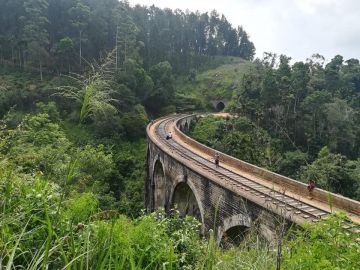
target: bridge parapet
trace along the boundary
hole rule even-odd
[[[215,150],[203,145],[184,134],[181,130],[188,130],[197,115],[173,115],[156,121],[147,127],[148,145],[145,185],[145,205],[148,210],[152,211],[162,206],[168,213],[176,204],[181,215],[189,214],[197,217],[202,224],[202,232],[205,233],[216,226],[217,241],[221,241],[224,235],[233,233],[234,227],[246,231],[248,227],[253,227],[268,240],[273,238],[277,222],[283,219],[289,225],[293,223],[300,224],[306,221],[313,221],[328,215],[329,211],[293,196],[293,194],[307,194],[307,185],[234,158],[225,154],[221,154],[221,165],[218,169],[212,160]],[[359,211],[360,203],[338,195],[331,193],[334,208],[340,208],[356,215]],[[314,193],[314,200],[327,203],[330,194],[317,188]],[[173,131],[173,139],[166,141],[166,135],[169,131]],[[284,188],[284,193],[275,190],[271,185],[276,185]],[[260,179],[266,181],[269,186],[256,182]],[[235,173],[231,168],[238,169]]]
[[[250,174],[255,177],[259,177],[266,180],[270,183],[274,183],[283,187],[284,192],[291,192],[302,196],[308,193],[307,185],[303,183],[279,174],[270,171],[265,169],[235,158],[223,153],[221,155],[221,161],[232,167],[237,168]],[[351,199],[340,195],[317,188],[313,192],[313,199],[325,204],[329,204],[330,199],[334,209],[344,210],[359,216],[360,214],[360,202]],[[177,136],[178,136],[187,144],[196,149],[213,157],[217,151],[200,143],[181,132],[177,124],[175,130]],[[196,116],[191,116],[192,121]]]

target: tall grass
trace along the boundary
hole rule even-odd
[[[56,88],[57,92],[53,95],[75,101],[80,108],[79,118],[81,124],[85,119],[94,117],[101,115],[113,114],[117,113],[117,108],[114,104],[120,102],[112,97],[114,93],[113,88],[111,84],[114,78],[114,58],[115,50],[109,53],[103,63],[97,63],[89,64],[89,70],[87,75],[74,74],[68,77],[72,83],[71,85],[65,85]]]
[[[181,218],[175,210],[172,216],[167,216],[162,211],[149,215],[145,215],[132,220],[124,216],[106,215],[105,211],[98,213],[94,207],[94,197],[87,193],[81,194],[76,194],[69,198],[67,194],[66,185],[72,174],[75,160],[69,166],[67,176],[62,187],[50,182],[41,175],[20,175],[12,174],[10,169],[0,171],[0,269],[75,269],[116,269],[120,270],[157,269],[169,270],[178,269],[224,269],[235,262],[230,259],[235,254],[240,254],[236,248],[226,251],[219,250],[213,229],[206,241],[199,236],[200,223],[191,217]]]
[[[2,172],[0,176],[1,207],[0,218],[0,269],[13,269],[17,268],[32,269],[164,269],[192,269],[200,256],[205,242],[199,238],[198,233],[199,223],[193,219],[179,219],[179,217],[167,217],[162,213],[158,213],[148,216],[143,216],[135,220],[131,220],[123,216],[109,216],[93,215],[91,211],[87,211],[88,204],[82,204],[85,209],[71,208],[75,205],[66,201],[60,188],[39,177],[25,179]],[[87,213],[79,219],[73,216],[79,211]],[[91,199],[89,195],[79,196],[80,200]],[[71,175],[71,165],[68,173]]]
[[[251,231],[239,247],[231,246],[224,250],[218,247],[214,230],[210,231],[207,240],[199,237],[200,223],[191,217],[181,218],[175,210],[170,217],[161,211],[148,215],[143,215],[136,219],[130,219],[124,216],[113,215],[113,211],[98,212],[94,198],[90,193],[74,194],[75,198],[64,197],[64,189],[48,181],[40,175],[15,175],[9,169],[0,171],[0,269],[68,269],[111,269],[124,270],[155,269],[167,270],[180,269],[218,270],[247,269],[274,269],[276,261],[276,248],[259,239],[257,231]],[[310,246],[308,247],[292,245],[290,240],[284,240],[289,242],[284,245],[286,265],[292,265],[301,259],[301,254],[310,250],[314,251],[305,255],[315,261],[320,250]],[[332,232],[327,241],[333,241],[337,249],[337,238],[349,247],[340,251],[347,255],[356,258],[356,246],[349,242],[351,238],[345,234],[336,234]],[[317,235],[328,236],[328,226],[323,225],[313,232],[317,244],[325,249],[326,245]],[[311,244],[307,237],[299,233],[299,239],[296,243]],[[71,178],[72,168],[76,161],[69,166],[68,178]],[[335,220],[331,225],[338,225],[340,233],[342,223]],[[0,165],[6,167],[5,161],[0,161]],[[293,256],[289,255],[289,245]],[[349,248],[354,251],[348,253]],[[341,265],[347,265],[343,261]],[[354,261],[348,260],[355,265]]]

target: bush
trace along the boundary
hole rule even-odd
[[[308,224],[304,226],[304,230],[297,230],[295,238],[286,242],[286,249],[284,250],[283,267],[285,269],[319,269],[323,270],[344,269],[360,269],[359,251],[360,245],[355,239],[356,235],[347,230],[343,229],[345,217],[343,214],[336,214],[320,222],[316,226],[312,224]]]
[[[358,177],[352,173],[355,169],[345,156],[338,154],[331,153],[327,147],[323,147],[320,151],[316,160],[311,164],[302,168],[300,178],[305,182],[311,179],[316,181],[317,185],[320,187],[336,193],[340,193],[346,196],[355,197],[358,186]]]
[[[143,106],[139,104],[135,106],[133,111],[128,113],[125,113],[121,120],[121,123],[128,138],[132,140],[135,140],[145,136],[145,130],[148,119],[145,110]]]
[[[69,219],[72,223],[87,222],[91,215],[92,215],[96,213],[98,209],[98,200],[97,198],[94,194],[90,193],[78,193],[74,192],[76,193],[72,193],[70,197],[66,203],[66,208],[65,217]]]

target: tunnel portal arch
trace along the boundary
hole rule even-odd
[[[225,108],[225,104],[221,101],[217,103],[216,108],[217,111],[221,111]]]

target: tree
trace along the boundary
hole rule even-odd
[[[285,153],[279,164],[279,173],[291,178],[295,179],[298,177],[298,173],[301,167],[306,165],[307,161],[307,155],[299,150],[295,150],[297,151],[290,151]]]
[[[331,93],[333,97],[335,96],[336,92],[339,92],[342,85],[341,77],[340,75],[340,71],[342,67],[343,61],[343,57],[339,55],[337,55],[326,65],[325,70],[325,76],[326,86],[327,90]]]
[[[139,105],[135,105],[134,110],[131,112],[125,113],[121,120],[121,122],[123,126],[128,138],[136,139],[140,138],[144,135],[146,127],[148,120],[144,107],[142,105],[138,104]]]
[[[330,93],[323,91],[316,91],[308,95],[301,104],[304,115],[303,119],[304,127],[304,131],[306,135],[307,139],[307,143],[311,150],[311,154],[316,154],[320,149],[323,145],[327,143],[326,136],[326,121],[325,104],[332,102]]]
[[[277,54],[269,52],[264,52],[263,57],[261,60],[261,63],[264,67],[269,68],[275,68],[276,63],[277,59]]]
[[[356,179],[352,178],[351,172],[351,168],[346,157],[340,154],[331,153],[327,147],[323,147],[318,154],[317,159],[313,163],[308,165],[301,170],[300,177],[302,181],[307,182],[311,179],[316,181],[317,185],[321,188],[323,188],[332,192],[339,193],[345,196],[351,197],[355,196],[357,189],[357,185],[358,183]]]
[[[23,19],[25,25],[23,31],[24,40],[27,42],[30,55],[32,61],[39,61],[40,78],[43,79],[43,63],[48,55],[47,47],[49,44],[49,38],[47,30],[47,26],[48,22],[47,15],[48,4],[47,0],[26,0],[24,3],[25,15]]]
[[[308,93],[307,88],[308,83],[310,78],[309,77],[309,70],[307,65],[302,62],[296,62],[292,67],[291,87],[294,95],[293,110],[294,114],[298,113],[297,112],[297,109],[300,104],[307,94]]]
[[[237,31],[238,41],[238,45],[237,54],[238,56],[248,60],[252,60],[254,55],[255,55],[255,47],[253,43],[249,40],[248,34],[244,31],[242,27],[238,27]]]
[[[356,108],[360,108],[360,67],[359,60],[357,59],[350,59],[346,61],[345,60],[346,65],[343,65],[341,75],[344,84],[342,88],[341,97],[346,100]]]
[[[82,1],[83,0],[78,0],[75,2],[75,6],[71,7],[68,12],[70,16],[72,26],[75,28],[79,35],[79,66],[81,70],[82,64],[82,43],[84,39],[83,34],[88,25],[91,11],[89,6],[85,5]]]
[[[185,74],[193,68],[199,68],[210,60],[214,55],[238,56],[247,59],[252,59],[255,49],[248,35],[242,27],[238,28],[232,27],[224,15],[220,15],[215,10],[211,14],[196,12],[186,12],[179,10],[161,9],[154,6],[149,7],[139,6],[131,7],[127,1],[107,0],[96,1],[92,0],[14,0],[2,2],[0,14],[0,57],[23,68],[28,61],[30,65],[38,65],[39,55],[55,66],[65,64],[59,57],[58,47],[61,40],[68,37],[74,42],[74,46],[78,52],[79,71],[83,68],[83,59],[101,59],[104,52],[117,48],[117,68],[123,68],[126,60],[133,59],[140,64],[147,70],[156,63],[167,61],[172,65],[174,72]],[[40,44],[29,45],[30,41],[23,34],[28,31],[38,35],[45,31],[47,36],[46,42],[30,33],[31,40],[37,41],[41,40]],[[34,26],[38,26],[36,30],[29,30]],[[46,54],[38,48],[45,48]]]
[[[148,94],[153,90],[154,84],[151,77],[148,74],[136,61],[132,59],[128,59],[123,65],[123,70],[117,73],[116,76],[117,82],[123,84],[131,91],[132,91],[135,97],[136,101],[143,104]]]
[[[324,65],[325,59],[322,55],[318,54],[314,54],[310,59],[307,59],[307,64],[309,68],[309,72],[310,78],[308,85],[309,89],[310,92],[317,91],[321,91],[326,88],[325,83],[325,72],[323,66]]]
[[[272,108],[278,101],[280,97],[279,94],[279,90],[274,72],[270,68],[265,71],[264,77],[262,82],[261,97],[264,107],[268,112],[269,113],[271,113]]]
[[[327,123],[327,128],[328,144],[331,150],[350,156],[351,156],[355,142],[357,128],[355,128],[354,121],[356,113],[344,100],[339,99],[335,99],[332,103],[325,104],[325,111]]]
[[[291,57],[287,57],[286,55],[280,55],[279,60],[279,66],[276,72],[278,77],[280,80],[284,77],[290,78],[291,76],[291,70],[290,63]]]
[[[130,58],[139,61],[139,57],[138,52],[139,49],[137,39],[138,29],[130,15],[130,8],[127,2],[125,2],[118,6],[115,12],[114,16],[117,24],[116,29],[116,42],[115,46],[116,54],[116,71],[121,66],[122,69],[126,71],[126,65],[123,64]]]
[[[263,113],[262,110],[262,105],[263,107],[261,96],[261,87],[262,76],[252,71],[252,73],[244,74],[244,75],[241,81],[241,85],[238,93],[237,100],[237,107],[239,111],[247,116],[254,121],[259,121]]]
[[[174,92],[174,79],[172,73],[172,68],[169,62],[160,62],[160,63],[150,68],[150,75],[154,83],[154,88],[149,92],[145,98],[145,103],[144,101],[145,106],[150,112],[155,113],[159,113],[162,107],[167,106],[173,96]]]
[[[57,51],[61,60],[60,60],[63,64],[66,63],[68,72],[70,73],[71,69],[71,64],[70,66],[71,59],[71,55],[73,51],[74,47],[74,45],[72,39],[69,37],[63,37],[59,42],[57,47]]]

